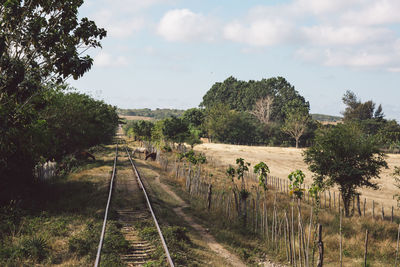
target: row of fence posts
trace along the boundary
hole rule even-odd
[[[320,208],[338,210],[338,211],[342,208],[341,202],[342,200],[339,192],[332,191],[328,190],[320,193]],[[375,209],[380,205],[374,200],[370,201],[371,211],[370,215],[375,219],[380,218],[383,220],[390,220],[392,223],[396,217],[394,213],[394,206],[391,206],[390,211],[390,217],[385,216],[385,210],[383,204],[381,206],[380,211]],[[289,186],[289,181],[273,176],[268,176],[267,185],[271,188],[279,192],[289,194],[290,191]],[[367,198],[364,198],[361,209],[360,195],[356,195],[352,200],[352,206],[351,215],[357,214],[364,217],[369,215],[366,213],[367,205]],[[310,196],[309,187],[303,184],[303,188],[305,191],[305,195],[304,200],[309,204],[313,204],[314,199]],[[253,180],[257,180],[256,176],[249,172],[248,177]],[[377,216],[379,212],[381,215]]]
[[[247,214],[246,227],[265,240],[268,249],[277,253],[284,251],[287,260],[291,266],[323,266],[324,246],[322,239],[322,224],[313,224],[313,207],[314,201],[307,192],[303,199],[311,205],[309,216],[303,220],[301,201],[296,202],[293,198],[288,210],[279,208],[277,204],[282,197],[289,193],[289,182],[270,175],[266,181],[269,188],[275,190],[271,195],[271,191],[265,194],[253,186],[251,195],[246,201],[244,214]],[[164,171],[172,173],[176,179],[185,178],[185,188],[192,198],[198,199],[203,208],[220,215],[227,222],[237,221],[240,219],[236,210],[234,197],[231,190],[224,191],[214,190],[209,175],[203,175],[200,165],[194,166],[190,164],[176,161],[172,164],[168,164],[168,159],[161,156],[156,158]],[[334,209],[338,208],[340,219],[340,266],[342,266],[342,222],[343,210],[339,196],[329,191],[320,196],[319,208],[329,208]],[[368,231],[366,231],[364,261],[367,267]],[[398,230],[395,266],[397,266],[397,261],[399,248],[400,224]],[[366,199],[364,199],[362,216],[366,216]],[[372,200],[372,215],[375,219],[374,210],[376,203]],[[359,197],[358,197],[357,207],[359,215],[361,216]],[[248,174],[246,178],[256,179],[254,175]],[[273,205],[267,205],[267,201],[273,201]],[[391,222],[394,219],[392,206]],[[353,212],[355,212],[355,205],[353,200]],[[297,217],[294,211],[297,205]],[[382,207],[382,218],[385,219]]]

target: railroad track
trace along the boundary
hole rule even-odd
[[[136,177],[136,181],[129,179],[124,186],[133,190],[141,190],[143,194],[145,204],[142,205],[147,207],[146,211],[144,207],[139,210],[128,207],[117,209],[119,216],[119,220],[122,225],[121,231],[122,233],[130,244],[131,249],[126,255],[121,255],[121,259],[126,262],[128,266],[140,266],[150,259],[151,254],[155,249],[149,242],[139,239],[137,234],[133,226],[138,220],[146,220],[152,218],[158,232],[166,257],[168,264],[172,267],[174,267],[174,264],[169,253],[168,247],[166,243],[156,217],[141,177],[131,157],[127,147],[125,145],[125,151],[133,172]],[[107,201],[101,234],[94,266],[99,267],[101,260],[101,254],[107,222],[109,209],[115,184],[116,170],[118,159],[118,152],[119,144],[117,143],[116,147],[112,174],[110,182],[110,188]]]

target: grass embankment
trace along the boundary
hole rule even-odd
[[[0,215],[0,266],[92,266],[95,260],[108,192],[115,150],[115,145],[98,147],[93,151],[96,157],[96,162],[90,161],[81,162],[70,174],[41,183],[34,184],[29,197],[1,208]],[[163,191],[152,185],[157,173],[142,168],[145,176],[149,176],[147,184],[158,217],[172,256],[177,266],[199,266],[206,265],[210,257],[209,252],[196,241],[198,237],[188,232],[187,227],[174,213],[172,209],[175,205]],[[117,209],[129,205],[134,208],[138,203],[129,202],[130,198],[119,189],[114,192],[109,214],[104,244],[102,251],[101,266],[126,266],[120,259],[120,254],[125,254],[131,250],[128,242],[121,233],[121,225],[118,221]],[[165,256],[159,241],[157,231],[151,218],[136,221],[135,230],[140,237],[153,243],[156,249],[152,256],[152,261],[145,266],[166,266]],[[130,166],[124,156],[125,152],[119,151],[120,157],[117,166],[117,183],[127,179],[135,179]]]
[[[113,145],[104,147],[98,147],[95,153],[97,160],[82,162],[71,174],[44,182],[35,184],[31,189],[30,196],[1,208],[0,217],[0,266],[48,266],[52,265],[63,266],[90,266],[94,263],[103,219],[114,155]],[[118,256],[129,248],[118,228],[117,217],[115,210],[111,209],[105,240],[102,259],[103,267],[112,262],[114,266],[123,265]]]
[[[254,214],[251,209],[255,193],[249,199],[248,222],[246,227],[236,219],[232,199],[231,214],[228,218],[226,214],[226,206],[219,204],[223,201],[222,197],[214,200],[214,206],[209,213],[206,208],[206,198],[204,194],[200,197],[188,194],[185,189],[185,178],[176,178],[171,166],[174,161],[174,154],[168,155],[171,172],[163,172],[158,164],[152,164],[162,175],[161,181],[171,186],[178,195],[191,205],[186,211],[207,226],[219,242],[226,244],[228,248],[235,252],[250,265],[256,265],[266,257],[286,264],[286,250],[283,235],[283,228],[281,228],[281,239],[274,243],[270,241],[275,195],[273,190],[267,191],[266,208],[268,214],[269,238],[259,229],[255,232],[254,221]],[[363,266],[365,233],[369,229],[368,256],[368,266],[394,266],[398,222],[392,222],[355,216],[351,218],[343,218],[342,226],[343,250],[343,266]],[[321,209],[316,222],[314,209],[314,218],[313,229],[318,221],[323,227],[323,235],[322,239],[325,245],[324,266],[339,266],[340,229],[339,222],[339,213],[333,210]],[[201,168],[204,170],[203,177],[212,172],[212,178],[208,177],[204,181],[210,181],[213,185],[213,194],[220,193],[219,198],[224,191],[226,196],[230,195],[230,183],[225,174],[225,170],[215,167],[211,162]],[[278,227],[283,224],[284,210],[290,216],[292,204],[289,197],[283,193],[278,193],[276,203]],[[311,206],[303,202],[301,206],[302,219],[307,237],[310,217]],[[297,215],[297,205],[294,205],[294,224],[296,241],[298,245]],[[261,225],[259,212],[258,225]],[[313,238],[314,230],[312,230],[311,241]],[[315,264],[317,259],[317,251],[315,257]]]

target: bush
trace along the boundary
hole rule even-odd
[[[20,248],[22,256],[27,257],[32,259],[35,261],[40,262],[44,260],[49,254],[49,247],[47,241],[42,237],[33,236],[33,237],[28,238],[23,240]]]

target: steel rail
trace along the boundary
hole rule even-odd
[[[109,208],[110,205],[113,188],[114,179],[116,170],[116,166],[118,155],[118,143],[117,141],[116,152],[114,160],[113,170],[110,183],[110,188],[105,213],[100,239],[97,252],[96,258],[94,266],[97,267],[99,266],[101,255],[101,251],[103,244],[105,231]]]
[[[175,267],[171,257],[166,243],[156,217],[153,211],[150,201],[139,173],[130,155],[126,146],[125,145],[125,149],[132,166],[132,168],[138,180],[140,186],[143,191],[147,204],[152,216],[162,243],[168,262],[171,267]]]

